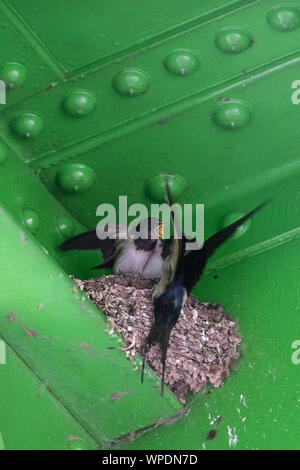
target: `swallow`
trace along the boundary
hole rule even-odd
[[[141,379],[143,384],[144,371],[147,353],[154,344],[159,344],[161,351],[162,372],[161,393],[163,396],[165,371],[165,367],[170,335],[173,328],[176,324],[178,320],[187,298],[199,280],[203,272],[208,260],[213,254],[245,221],[249,219],[264,206],[269,201],[266,201],[238,220],[226,227],[209,238],[205,241],[202,247],[197,250],[189,251],[185,250],[185,243],[187,240],[184,235],[179,240],[174,237],[176,230],[178,233],[178,226],[176,229],[176,220],[174,214],[172,215],[174,230],[174,234],[171,240],[170,253],[164,260],[162,270],[162,275],[160,281],[153,287],[153,302],[154,320],[145,344],[143,359]],[[166,190],[169,206],[171,208],[170,193],[167,181],[166,182]]]
[[[107,225],[103,227],[103,231],[108,235],[105,239],[100,239],[95,229],[82,233],[66,241],[60,246],[60,250],[64,251],[75,250],[100,250],[103,258],[103,263],[92,268],[95,269],[112,268],[115,274],[140,274],[147,278],[161,278],[163,261],[168,253],[163,248],[162,238],[163,236],[163,224],[159,219],[149,217],[141,221],[135,228],[135,235],[132,229],[124,225]]]

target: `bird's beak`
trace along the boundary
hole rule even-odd
[[[164,234],[164,225],[163,224],[159,225],[155,230],[156,235],[157,234],[159,238],[163,238]]]

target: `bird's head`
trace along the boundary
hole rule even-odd
[[[139,235],[139,238],[150,239],[155,239],[162,238],[163,236],[163,228],[164,226],[161,220],[157,218],[153,217],[149,217],[142,220],[141,221],[136,227],[136,231]]]
[[[152,250],[159,239],[163,238],[163,225],[161,221],[157,218],[150,217],[144,219],[138,224],[134,228],[134,230],[131,230],[130,236],[135,239],[135,243],[138,249]]]

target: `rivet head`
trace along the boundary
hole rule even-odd
[[[146,92],[150,86],[151,80],[148,74],[141,70],[135,69],[126,69],[114,75],[112,80],[112,84],[114,88],[119,94],[123,96],[134,97],[142,94]]]
[[[70,436],[69,439],[68,444],[68,448],[69,446],[70,450],[88,450],[89,448],[89,447],[85,442],[83,439],[76,437]]]
[[[241,218],[246,215],[246,212],[236,211],[234,212],[229,213],[223,218],[220,229],[222,229],[235,222]],[[231,238],[235,239],[239,237],[246,232],[251,224],[251,219],[247,219],[243,224],[239,226]]]
[[[95,95],[91,92],[86,90],[77,90],[69,93],[64,97],[62,104],[64,111],[69,115],[73,117],[78,117],[76,118],[84,117],[88,115],[95,109],[97,100]]]
[[[224,27],[216,34],[215,41],[218,48],[225,53],[230,54],[238,54],[246,50],[252,45],[253,41],[251,34],[246,30],[242,28],[238,27]]]
[[[164,63],[165,68],[171,73],[175,75],[183,76],[187,76],[191,74],[196,71],[199,67],[200,63],[199,57],[192,51],[183,49],[179,49],[172,52],[165,58]]]
[[[12,131],[16,134],[24,138],[29,139],[37,137],[43,129],[44,125],[43,119],[39,115],[31,113],[21,113],[13,118],[10,124]]]
[[[251,118],[251,111],[249,105],[239,100],[230,100],[226,101],[223,101],[216,106],[213,116],[215,123],[220,127],[231,130],[235,130],[240,129],[247,125]]]
[[[5,82],[8,89],[14,90],[18,89],[22,87],[26,81],[28,77],[28,72],[27,68],[23,65],[19,63],[10,62],[0,66],[0,78]]]
[[[168,183],[172,199],[174,202],[178,200],[187,187],[188,186],[186,181],[181,175],[169,173],[162,173],[151,176],[145,183],[144,186],[144,193],[148,196],[150,200],[161,203],[166,202],[166,186],[165,182],[168,181]]]
[[[28,208],[24,208],[23,211],[22,215],[24,223],[29,230],[33,233],[35,233],[38,231],[40,224],[40,218],[37,212],[32,209]]]
[[[7,158],[7,150],[6,146],[1,143],[0,144],[0,165],[2,165],[6,162]]]
[[[57,218],[57,225],[58,229],[62,235],[66,238],[68,238],[72,236],[74,232],[75,229],[73,220],[71,218],[64,216],[62,216]]]
[[[295,6],[286,4],[280,5],[280,4],[270,9],[267,16],[267,20],[272,27],[277,30],[281,32],[290,32],[296,30],[300,25],[300,9]]]
[[[56,184],[65,192],[71,194],[82,193],[89,189],[94,183],[96,179],[96,175],[93,169],[85,165],[81,164],[74,163],[66,165],[57,171],[56,176]]]

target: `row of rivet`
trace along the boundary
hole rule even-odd
[[[38,232],[40,225],[40,217],[37,211],[27,207],[22,209],[22,218],[23,222],[30,232],[34,234]],[[71,218],[64,216],[60,216],[62,217],[57,217],[56,222],[56,226],[58,230],[66,239],[72,236],[75,230],[74,222]]]
[[[240,27],[224,27],[215,35],[215,42],[218,48],[224,52],[230,54],[237,54],[244,51],[252,44],[253,40],[251,34],[246,30]],[[300,26],[300,8],[291,4],[280,4],[271,8],[267,14],[267,22],[276,30],[282,32],[292,32]],[[179,75],[186,75],[194,71],[198,66],[198,57],[192,53],[186,56],[178,51],[174,51],[164,61],[165,66],[169,72]],[[0,68],[0,78],[4,80],[10,89],[17,89],[24,85],[28,76],[28,71],[24,65],[13,62],[9,62]],[[121,93],[132,95],[127,89],[123,90],[124,83],[120,83],[120,79],[115,79],[115,86],[120,89]],[[146,77],[140,77],[141,82],[146,88],[148,84]]]
[[[36,234],[40,226],[40,217],[37,211],[32,209],[28,207],[23,207],[21,215],[23,222],[28,229],[34,234]],[[56,225],[59,232],[66,238],[70,237],[73,235],[75,228],[74,223],[72,219],[66,216],[58,216],[56,220]],[[8,155],[7,147],[4,144],[0,143],[0,167],[6,163]],[[94,171],[86,167],[88,173],[92,172]],[[81,183],[81,188],[83,191],[83,186]]]
[[[96,179],[96,175],[93,169],[85,165],[72,163],[66,165],[57,171],[56,176],[56,183],[65,193],[74,194],[84,192],[92,186]],[[178,200],[186,189],[188,185],[185,179],[180,175],[162,173],[153,176],[146,180],[144,186],[144,192],[151,200],[159,203],[164,202],[165,194],[165,179],[168,178],[174,200]],[[35,235],[40,227],[40,217],[37,211],[25,206],[22,210],[22,220],[26,227]],[[64,238],[68,238],[73,235],[75,228],[73,220],[66,216],[59,216],[56,220],[56,224],[57,228]],[[228,225],[245,214],[233,212],[226,215],[221,224],[222,227]],[[2,144],[0,144],[0,164],[4,164],[7,158],[7,148]],[[236,236],[241,235],[248,228],[249,224],[247,223],[240,228]]]
[[[221,102],[217,105],[213,114],[214,120],[216,124],[225,129],[239,129],[245,126],[250,121],[251,113],[250,106],[244,101],[236,99],[221,98]],[[13,132],[19,136],[29,139],[34,138],[40,134],[44,126],[44,121],[38,114],[26,112],[21,112],[12,119],[10,123],[10,127]],[[69,94],[64,100],[65,106],[69,113],[75,116],[82,116],[87,115],[91,111],[95,104],[95,102],[89,102],[90,97],[92,96],[91,92],[84,90],[76,90]]]
[[[118,93],[124,96],[134,97],[143,94],[148,90],[151,80],[149,75],[144,71],[136,69],[126,69],[113,76],[112,85]],[[219,49],[228,54],[237,54],[249,48],[253,41],[251,34],[245,29],[236,26],[223,28],[216,34],[215,41]],[[95,109],[97,98],[93,92],[86,90],[76,90],[70,92],[63,98],[62,107],[67,114],[74,117],[83,117],[88,115]],[[194,51],[179,49],[170,53],[164,61],[165,68],[172,74],[186,76],[196,71],[200,64],[199,56]],[[295,30],[300,24],[300,9],[292,5],[278,5],[270,10],[267,16],[269,24],[277,30],[286,32]],[[44,126],[43,120],[39,115],[32,113],[21,113],[12,119],[11,128],[17,135],[27,138],[34,138],[41,132]],[[6,81],[8,87],[12,89],[20,88],[25,83],[28,76],[28,71],[24,65],[15,63],[6,63],[0,69],[0,78]],[[249,120],[250,112],[239,103],[238,119],[236,124],[228,117],[229,113],[233,117],[236,107],[230,112],[232,105],[224,106],[223,110],[217,109],[215,116],[216,123],[227,129],[240,128]],[[227,117],[221,116],[223,112]]]
[[[76,164],[67,164],[56,172],[56,182],[62,190],[70,194],[74,194],[86,191],[92,186],[95,181],[96,177],[94,170],[87,166],[82,164]],[[151,200],[160,203],[165,201],[165,180],[167,175],[174,200],[178,200],[186,189],[188,185],[185,179],[179,175],[162,173],[153,176],[147,180],[144,185],[144,192]],[[38,232],[40,225],[40,217],[37,211],[25,206],[22,210],[22,219],[25,226],[34,234]],[[67,239],[73,235],[75,228],[73,220],[66,216],[59,216],[56,220],[56,225],[59,232]],[[226,215],[220,224],[222,228],[246,214],[238,212],[233,212]],[[7,154],[6,147],[0,144],[0,165],[5,163]],[[239,236],[246,231],[250,223],[250,220],[240,228],[235,236]]]
[[[35,210],[28,208],[24,208],[22,211],[22,218],[25,225],[33,234],[36,234],[39,228],[40,224],[40,218],[38,214]],[[56,222],[57,224],[57,228],[66,239],[70,238],[74,233],[75,228],[74,225],[73,220],[67,217],[59,217]],[[229,213],[224,217],[220,225],[220,228],[223,228],[229,225],[245,215],[245,212],[238,211]],[[236,238],[243,234],[248,228],[251,222],[249,220],[239,228],[234,236]]]
[[[252,44],[253,40],[251,34],[246,30],[240,27],[235,26],[233,27],[224,27],[215,35],[215,42],[218,48],[226,53],[235,54],[245,51]],[[291,4],[280,4],[271,8],[267,14],[267,21],[274,29],[283,32],[292,32],[300,26],[300,8]],[[198,65],[198,57],[190,51],[185,56],[180,50],[172,52],[165,60],[164,64],[168,71],[177,75],[187,75],[197,69]],[[24,85],[28,76],[28,71],[24,65],[12,62],[0,66],[0,78],[5,81],[9,89],[17,89]],[[124,76],[124,80],[120,80],[120,77],[115,77],[113,81],[117,90],[122,94],[128,94],[131,96],[136,92],[126,88],[124,91],[124,85],[126,81],[126,76]],[[140,87],[147,89],[148,83],[147,76],[136,77],[140,83]]]

